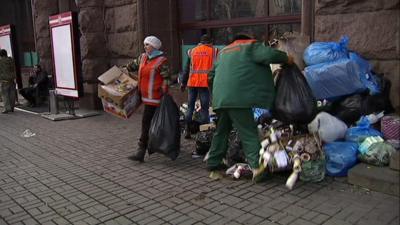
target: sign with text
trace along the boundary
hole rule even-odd
[[[77,98],[81,96],[82,90],[80,80],[80,63],[79,50],[76,33],[76,28],[75,30],[76,23],[72,12],[66,12],[58,15],[50,16],[49,23],[50,27],[52,51],[56,94],[66,96]]]

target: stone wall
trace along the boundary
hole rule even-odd
[[[137,8],[138,10],[137,0],[120,0],[116,1],[110,0],[105,0],[105,15],[104,19],[105,27],[105,32],[107,43],[107,48],[109,51],[109,59],[111,65],[123,65],[140,54],[139,48],[138,19]]]
[[[138,54],[137,33],[136,34],[137,22],[137,5],[136,0],[119,0],[115,1],[109,0],[77,0],[77,6],[79,9],[79,27],[81,34],[80,41],[82,64],[83,81],[85,95],[80,101],[81,106],[87,108],[100,108],[100,101],[97,96],[97,77],[114,65],[124,65],[135,56]]]
[[[315,41],[337,41],[343,35],[348,35],[350,38],[349,48],[357,52],[370,61],[374,67],[374,70],[379,73],[384,73],[387,78],[392,81],[391,99],[394,106],[399,110],[400,104],[399,96],[400,90],[400,7],[400,0],[383,0],[379,1],[373,0],[315,0],[315,22],[314,33]]]
[[[53,67],[52,58],[51,45],[49,25],[48,20],[49,22],[49,16],[58,13],[58,1],[50,0],[32,0],[32,6],[34,21],[35,40],[36,44],[36,50],[38,53],[40,59],[40,63],[43,69],[49,73],[49,74],[53,74]]]
[[[137,28],[137,0],[74,0],[78,14],[78,23],[82,70],[82,79],[84,90],[84,97],[80,99],[79,105],[84,108],[98,108],[101,106],[97,94],[97,77],[107,70],[113,65],[123,65],[139,54],[139,50]],[[41,63],[45,70],[52,74],[53,70],[52,65],[51,46],[48,19],[50,15],[60,13],[60,3],[67,0],[33,0],[32,3],[34,10],[36,37],[36,49],[40,57]]]
[[[84,97],[80,99],[80,107],[93,108],[97,108],[101,105],[97,97],[97,76],[107,70],[108,66],[108,51],[106,47],[106,41],[104,32],[105,28],[104,23],[104,0],[79,0],[75,2],[78,9],[78,19],[80,35],[80,44],[81,58],[82,74],[84,93]]]

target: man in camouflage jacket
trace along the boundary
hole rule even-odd
[[[1,48],[0,53],[0,76],[1,92],[4,104],[4,110],[0,113],[6,113],[13,112],[14,110],[15,100],[16,96],[15,85],[15,81],[14,81],[16,77],[14,60],[10,57],[7,56],[7,51]]]

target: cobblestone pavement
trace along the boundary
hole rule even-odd
[[[182,153],[176,161],[171,161],[162,155],[150,155],[143,164],[130,161],[126,158],[133,153],[140,130],[141,115],[135,115],[129,120],[121,120],[106,114],[89,118],[55,122],[44,119],[38,116],[16,111],[12,114],[0,114],[0,224],[26,225],[43,224],[116,224],[120,225],[131,224],[253,224],[310,225],[314,224],[335,225],[360,224],[360,225],[399,224],[399,198],[354,187],[345,183],[345,179],[339,180],[328,178],[323,182],[316,184],[299,182],[292,192],[284,187],[285,177],[281,175],[276,175],[259,184],[253,184],[248,180],[235,181],[227,178],[220,181],[210,181],[204,164],[199,160],[191,159],[190,155],[194,142],[182,140]],[[20,136],[27,129],[36,134],[28,138]]]

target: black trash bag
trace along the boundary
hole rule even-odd
[[[210,130],[201,131],[197,133],[195,138],[196,146],[196,153],[200,155],[205,155],[209,150],[210,149],[213,136],[214,132],[214,129],[208,129]]]
[[[226,156],[228,167],[230,167],[237,163],[244,163],[246,162],[246,158],[243,150],[241,141],[239,137],[238,132],[235,128],[234,130],[232,130],[229,136],[229,141],[227,154]]]
[[[362,104],[361,109],[363,115],[368,115],[374,113],[378,113],[385,110],[385,114],[388,114],[394,112],[394,108],[391,102],[390,97],[391,81],[386,78],[385,78],[383,74],[379,74],[378,76],[377,74],[378,81],[381,88],[381,93],[376,95],[370,96],[366,96]]]
[[[330,113],[344,122],[348,125],[350,125],[358,121],[362,114],[361,109],[365,96],[358,94],[356,94],[348,97],[341,101],[340,101],[333,103],[332,111],[330,111]]]
[[[275,118],[285,123],[298,124],[307,124],[313,120],[317,112],[317,102],[306,80],[301,72],[296,65],[283,65],[282,69],[279,73],[276,85],[277,95],[276,93],[275,105],[273,113]]]
[[[173,160],[177,158],[180,152],[180,134],[179,111],[177,106],[173,99],[169,94],[166,94],[162,97],[160,107],[156,111],[151,122],[149,133],[148,151],[150,155],[155,152],[164,154]]]
[[[361,116],[379,112],[384,111],[386,115],[395,111],[390,100],[390,92],[391,84],[389,80],[383,77],[383,74],[378,76],[381,89],[381,93],[376,95],[368,95],[368,93],[358,94],[350,96],[341,101],[334,102],[330,113],[343,121],[348,125],[351,125],[358,121]]]
[[[195,121],[191,121],[188,126],[189,130],[191,134],[197,134],[199,132],[200,124],[199,122]],[[183,133],[187,127],[186,124],[186,119],[180,119],[181,134],[182,133]]]
[[[189,129],[191,134],[197,134],[195,133],[199,132],[199,130],[201,123],[197,122],[199,121],[193,120],[192,120],[190,124],[189,122]]]
[[[394,108],[391,104],[390,99],[381,94],[377,94],[379,95],[367,96],[365,97],[362,103],[361,109],[362,115],[368,115],[374,113],[378,113],[384,111],[386,115],[387,114],[394,112]]]

